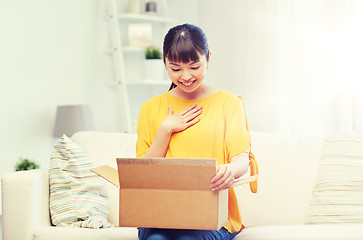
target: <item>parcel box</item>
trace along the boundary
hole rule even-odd
[[[213,192],[210,189],[211,178],[216,174],[216,159],[188,159],[154,158],[150,159],[144,158],[117,158],[118,172],[109,167],[105,166],[99,167],[92,170],[116,185],[119,185],[120,190],[119,209],[119,226],[124,227],[170,228],[177,229],[185,229],[218,230],[228,221],[228,190]],[[118,183],[116,182],[118,173]]]

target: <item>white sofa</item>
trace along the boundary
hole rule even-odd
[[[325,240],[340,239],[363,239],[363,224],[307,224],[310,201],[318,167],[323,139],[319,138],[288,138],[268,134],[252,132],[252,149],[256,156],[260,169],[259,188],[257,194],[251,194],[247,184],[236,188],[244,223],[246,227],[235,239],[240,240],[247,239],[251,240],[276,239],[282,240],[307,239]],[[36,170],[6,174],[2,176],[3,218],[3,240],[71,240],[112,239],[117,240],[137,239],[137,229],[133,228],[83,229],[79,228],[62,228],[51,226],[49,214],[49,187],[47,171]],[[131,157],[135,155],[136,134],[94,132],[78,132],[71,139],[80,146],[94,161],[98,165],[106,164],[116,167],[115,157]],[[116,225],[118,220],[118,189],[108,183],[110,202],[110,213],[109,220]]]

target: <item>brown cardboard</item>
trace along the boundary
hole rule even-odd
[[[118,171],[115,169],[107,165],[103,165],[105,166],[102,166],[90,169],[92,171],[104,178],[114,185],[119,188],[120,187],[119,182]]]
[[[228,191],[224,190],[216,193],[210,190],[210,180],[216,173],[216,159],[187,159],[155,158],[151,159],[141,158],[117,158],[120,191],[119,222],[119,226],[124,227],[138,227],[161,228],[185,229],[218,230],[228,221]],[[103,166],[92,170],[111,182],[116,176],[115,170],[109,167]]]
[[[117,158],[120,186],[120,215],[119,222],[120,226],[135,227],[169,228],[180,229],[194,229],[217,230],[225,224],[228,218],[228,210],[227,191],[222,191],[216,194],[210,190],[210,180],[216,173],[216,159],[163,159],[133,159]]]

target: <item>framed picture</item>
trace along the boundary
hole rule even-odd
[[[151,23],[133,23],[128,25],[128,30],[129,46],[136,47],[147,47],[151,45],[152,45],[152,27]]]

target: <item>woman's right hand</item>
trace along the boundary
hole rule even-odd
[[[170,133],[180,132],[194,125],[200,121],[200,118],[197,116],[200,116],[202,112],[202,106],[197,106],[197,104],[194,104],[189,107],[185,109],[181,112],[177,114],[174,114],[172,109],[170,106],[168,109],[168,114],[161,124],[162,129],[163,128]]]
[[[173,114],[173,111],[171,107],[168,108],[168,115],[166,116],[161,124],[151,145],[147,152],[145,153],[144,157],[165,157],[166,155],[172,134],[176,132],[180,132],[198,123],[200,120],[199,116],[201,115],[202,111],[202,106],[198,106],[194,104],[189,107],[185,109],[181,112],[177,114]]]

